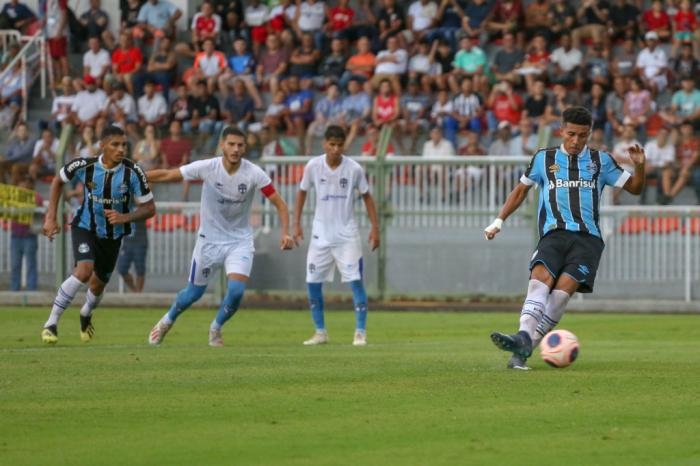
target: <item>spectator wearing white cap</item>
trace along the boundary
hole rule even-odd
[[[668,58],[666,54],[662,49],[658,47],[659,37],[655,31],[650,31],[645,34],[645,40],[647,47],[640,52],[637,58],[636,66],[647,87],[653,91],[651,92],[657,93],[664,90],[667,84],[667,79],[666,74],[668,67]]]

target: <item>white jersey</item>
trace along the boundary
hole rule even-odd
[[[198,161],[179,167],[184,180],[203,180],[201,199],[199,237],[210,243],[234,243],[249,242],[252,246],[253,240],[253,233],[250,223],[250,209],[256,191],[271,185],[271,180],[263,170],[249,161],[242,159],[238,169],[232,176],[225,170],[222,157],[221,156]]]
[[[313,239],[329,245],[336,244],[356,239],[359,235],[359,230],[354,217],[354,207],[355,189],[362,194],[369,192],[369,187],[363,168],[355,161],[343,155],[340,165],[334,170],[328,167],[325,154],[314,158],[307,163],[300,185],[301,190],[308,191],[313,187],[316,191],[316,202],[312,233]]]

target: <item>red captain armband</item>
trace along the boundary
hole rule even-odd
[[[272,195],[276,193],[276,191],[272,183],[269,184],[261,189],[262,194],[267,198],[271,197]]]

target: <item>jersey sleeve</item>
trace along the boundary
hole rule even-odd
[[[306,164],[304,170],[302,179],[299,185],[299,189],[303,191],[308,192],[312,188],[313,184],[313,180],[311,172],[313,169],[313,159]]]
[[[209,160],[199,160],[180,167],[179,169],[185,181],[202,180],[206,175],[208,171],[207,169],[209,165]]]
[[[541,159],[543,152],[539,150],[533,157],[524,174],[520,177],[520,182],[528,186],[542,185],[544,177],[541,171]]]
[[[356,185],[359,192],[363,195],[369,193],[369,185],[363,168],[358,165],[356,172]]]
[[[87,159],[83,158],[79,158],[70,162],[62,167],[59,173],[61,178],[64,183],[70,183],[74,178],[84,183],[84,169],[88,164]]]
[[[611,155],[607,153],[601,153],[601,177],[603,185],[607,185],[620,188],[624,186],[624,185],[631,176],[631,174],[620,167]]]
[[[139,164],[134,164],[130,187],[135,199],[141,204],[148,202],[153,199],[153,195],[150,189],[145,172]]]

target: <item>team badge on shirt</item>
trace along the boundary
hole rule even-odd
[[[340,183],[340,187],[344,189],[347,188],[348,184],[348,179],[346,178],[341,178],[339,182]]]
[[[118,190],[120,194],[124,194],[128,192],[129,188],[127,184],[123,183],[121,185],[120,183]]]
[[[88,182],[87,185],[89,189],[95,189],[97,185],[96,184],[95,182]]]
[[[586,170],[594,174],[598,173],[599,169],[598,164],[595,164],[597,163],[590,161],[586,167]]]
[[[241,183],[241,184],[238,185],[238,191],[240,194],[244,194],[247,192],[247,188],[248,189],[246,184]]]
[[[550,165],[548,169],[550,173],[556,173],[560,171],[560,167],[559,165],[555,163],[556,164]]]

